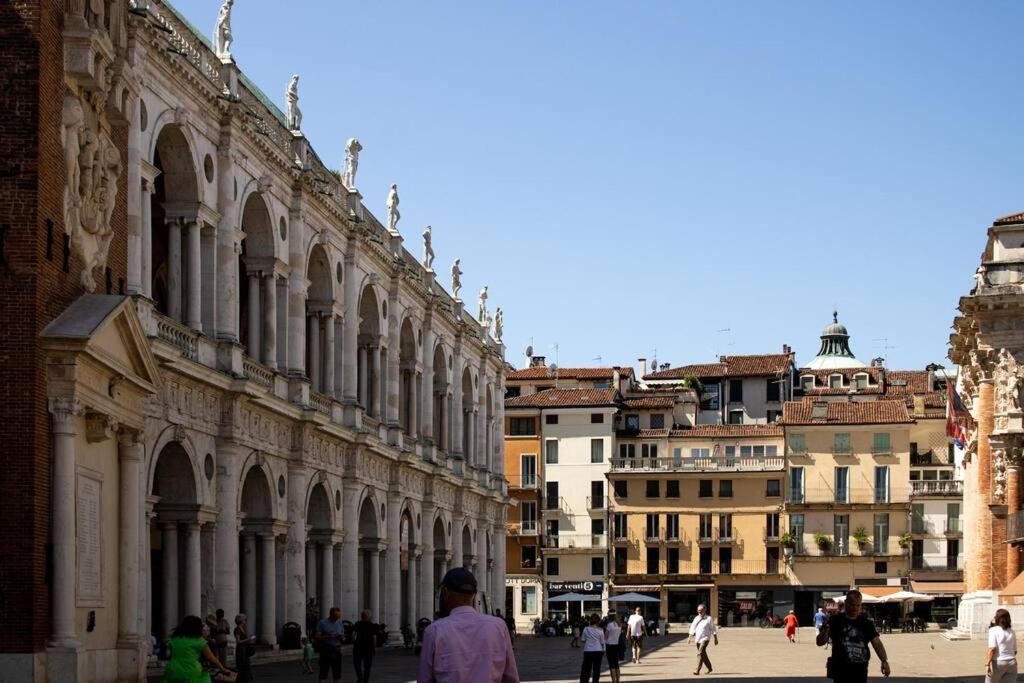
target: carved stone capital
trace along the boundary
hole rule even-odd
[[[118,429],[118,425],[116,421],[106,414],[90,412],[86,414],[86,435],[88,443],[96,443],[108,440],[116,434]]]

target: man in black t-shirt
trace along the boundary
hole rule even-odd
[[[353,625],[354,641],[352,654],[356,673],[357,683],[369,683],[371,668],[376,646],[377,626],[369,620],[370,616],[369,612],[363,611],[360,616],[360,620]]]
[[[891,675],[887,653],[873,624],[861,613],[863,595],[858,590],[851,590],[847,593],[844,608],[844,614],[836,615],[825,622],[816,639],[817,646],[823,646],[831,639],[833,646],[833,651],[828,663],[828,677],[837,683],[863,683],[867,681],[870,656],[869,644],[873,647],[881,663],[881,672],[884,677]]]

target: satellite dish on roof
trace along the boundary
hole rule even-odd
[[[532,345],[528,345],[525,352],[527,356],[532,356],[533,354],[533,347]]]

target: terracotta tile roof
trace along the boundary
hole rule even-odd
[[[778,424],[726,425],[696,425],[690,429],[678,430],[672,430],[670,437],[675,438],[698,438],[763,437],[782,437],[783,433],[782,429]]]
[[[577,368],[558,368],[558,380],[584,380],[588,381],[613,380],[615,367],[579,367]],[[554,379],[554,375],[546,365],[518,370],[506,371],[506,381],[537,380]],[[632,367],[628,366],[619,367],[620,376],[624,378],[631,376],[633,371]]]
[[[818,402],[808,398],[801,401],[792,401],[784,403],[784,414],[781,423],[786,425],[843,424],[853,425],[860,424],[892,424],[912,422],[907,410],[905,402],[901,400],[839,401]],[[816,403],[824,404],[826,413],[821,417],[814,417],[814,408]]]
[[[994,225],[998,226],[1000,225],[1015,224],[1024,222],[1024,211],[999,218],[994,221]]]
[[[790,365],[790,356],[786,354],[758,354],[754,355],[740,355],[722,356],[719,363],[685,365],[645,375],[644,379],[658,380],[679,379],[691,375],[699,379],[704,378],[766,376],[774,376],[786,371]]]
[[[896,396],[929,393],[928,371],[901,371],[893,370],[887,372],[886,391],[886,395]]]
[[[667,429],[644,429],[629,431],[623,431],[621,430],[617,433],[620,438],[663,438],[668,436],[671,430]]]
[[[845,396],[852,392],[857,395],[881,395],[881,388],[877,386],[872,386],[858,389],[851,386],[847,386],[836,388],[831,387],[816,387],[812,389],[805,389],[800,392],[805,396]]]
[[[616,391],[612,389],[592,389],[586,390],[568,389],[551,389],[523,396],[506,399],[505,408],[531,407],[536,408],[560,408],[598,406],[615,406]]]
[[[636,397],[623,398],[622,403],[624,407],[632,409],[672,409],[675,403],[674,397],[669,396],[642,396]]]

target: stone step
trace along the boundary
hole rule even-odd
[[[942,637],[948,640],[952,641],[971,640],[971,634],[966,630],[962,630],[958,628],[944,630],[942,633]]]

